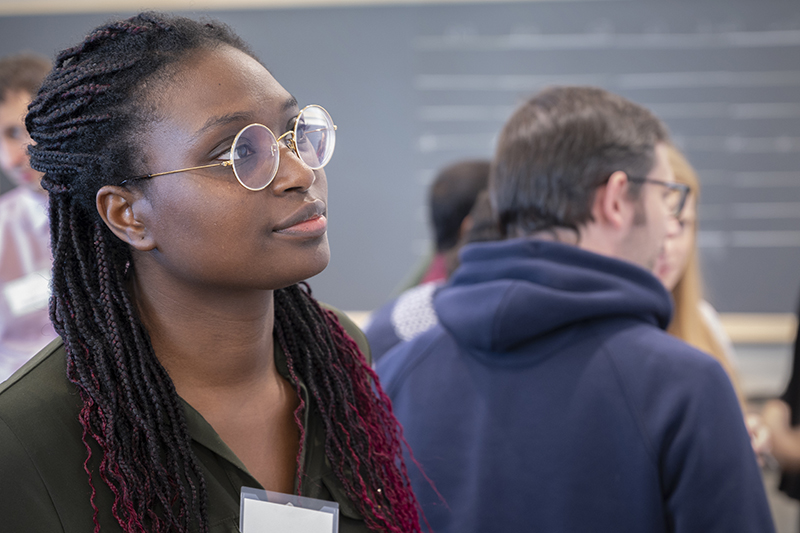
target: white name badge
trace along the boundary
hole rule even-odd
[[[11,312],[15,316],[22,316],[37,310],[42,309],[47,307],[50,294],[50,270],[48,268],[27,275],[6,283],[2,290]]]
[[[338,533],[339,515],[339,503],[246,487],[242,487],[240,502],[240,523],[239,528],[242,533]]]

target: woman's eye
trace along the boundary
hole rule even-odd
[[[239,160],[250,156],[254,154],[255,152],[249,144],[243,143],[237,143],[233,150],[233,154],[234,160]]]
[[[249,144],[240,142],[232,149],[228,148],[220,152],[214,159],[220,161],[230,161],[232,152],[233,152],[233,159],[237,160],[252,156],[255,152]]]
[[[229,144],[227,146],[223,145],[220,146],[211,151],[212,159],[218,161],[226,161],[230,160],[231,152],[231,145]],[[230,143],[232,141],[227,141]]]

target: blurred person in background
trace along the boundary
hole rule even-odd
[[[697,174],[685,157],[673,146],[668,147],[668,157],[675,176],[675,181],[689,186],[690,192],[679,220],[679,231],[668,237],[654,269],[654,273],[672,295],[674,303],[674,313],[667,331],[691,345],[711,355],[719,362],[730,378],[743,410],[745,402],[734,363],[733,346],[721,323],[718,313],[702,296],[702,283],[697,246],[697,207],[700,196],[700,186]]]
[[[688,186],[690,191],[680,218],[678,231],[666,239],[664,248],[654,267],[654,273],[672,295],[674,306],[673,316],[667,331],[687,343],[713,356],[725,370],[734,388],[747,425],[754,451],[760,456],[769,451],[769,433],[756,412],[748,412],[747,400],[742,390],[735,362],[735,355],[732,342],[723,326],[718,313],[710,303],[703,298],[702,281],[697,243],[698,224],[697,208],[700,198],[700,183],[696,172],[683,154],[671,144],[668,148],[669,161],[677,182]]]
[[[0,196],[0,382],[4,380],[27,360],[57,336],[49,320],[48,307],[51,258],[47,209],[47,195],[40,185],[41,174],[30,167],[27,149],[30,139],[24,123],[28,105],[52,66],[47,59],[31,53],[23,53],[0,59],[0,169],[17,187]]]
[[[768,401],[762,412],[762,421],[769,431],[770,443],[770,452],[782,470],[782,474],[779,489],[792,499],[800,500],[800,426],[800,380],[800,328],[795,336],[792,371],[790,379],[786,389],[780,399]],[[800,323],[800,306],[797,315]]]
[[[416,275],[411,282],[412,286],[374,312],[364,327],[372,352],[374,363],[399,342],[409,340],[434,326],[437,322],[432,303],[433,292],[443,284],[458,265],[458,254],[473,223],[471,212],[480,193],[486,191],[491,163],[487,160],[467,160],[453,163],[440,171],[430,188],[428,200],[430,222],[434,232],[436,252],[431,261],[425,263],[424,270]],[[486,209],[491,209],[487,202]],[[491,217],[487,222],[492,223]]]

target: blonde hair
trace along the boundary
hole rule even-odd
[[[687,343],[713,356],[721,365],[728,375],[733,385],[740,403],[744,410],[745,399],[742,393],[737,375],[729,359],[723,346],[711,330],[700,310],[700,303],[702,299],[702,284],[698,258],[696,239],[697,223],[693,229],[695,233],[694,243],[689,253],[685,269],[672,291],[674,303],[674,315],[667,331]],[[674,146],[669,146],[668,151],[669,162],[674,173],[676,182],[688,185],[695,202],[699,204],[700,190],[699,181],[695,171],[685,157]]]

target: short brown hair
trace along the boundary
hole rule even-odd
[[[556,228],[567,228],[578,232],[580,227],[592,221],[591,210],[596,190],[616,171],[622,171],[633,177],[644,177],[651,171],[655,161],[655,145],[668,140],[667,128],[648,110],[622,97],[594,87],[553,87],[534,95],[513,114],[502,130],[490,179],[490,191],[500,230],[504,235],[515,234],[527,235]],[[631,186],[630,193],[635,199],[638,195],[639,186]]]
[[[33,96],[37,93],[39,88],[52,66],[50,61],[46,58],[37,54],[27,52],[4,57],[0,61],[0,103],[4,102],[10,93],[17,91],[24,91]]]

